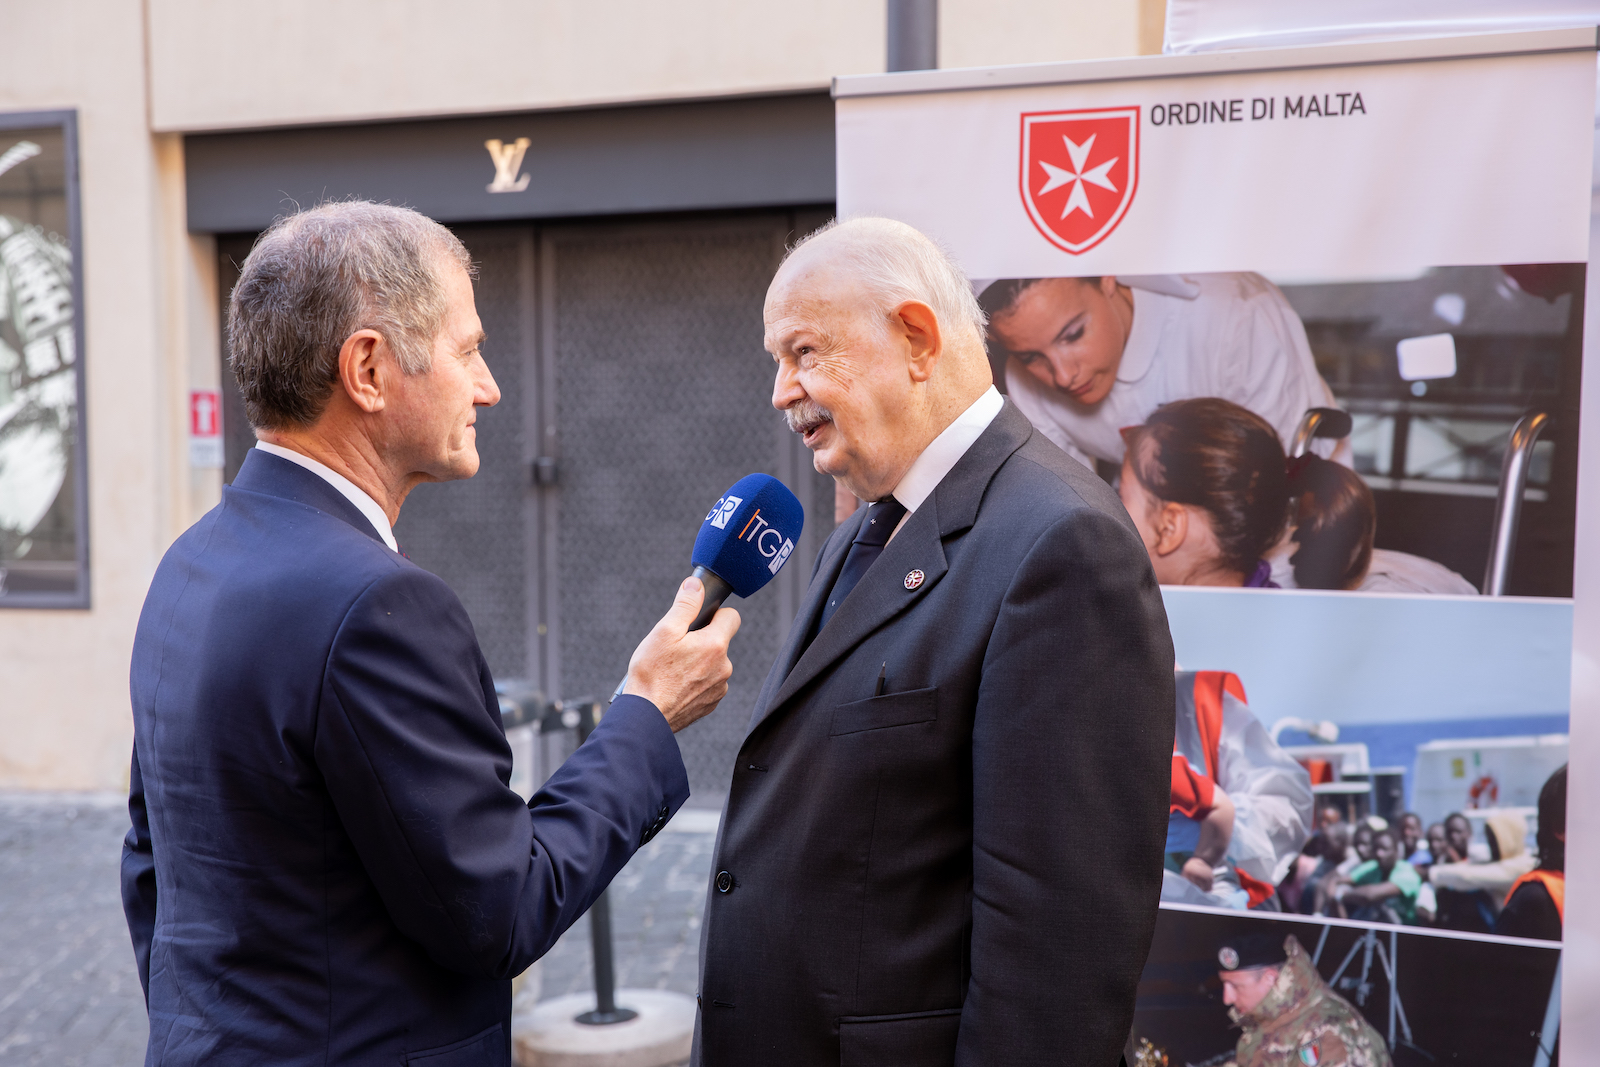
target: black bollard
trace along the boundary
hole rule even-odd
[[[574,1021],[586,1025],[608,1025],[627,1021],[636,1017],[638,1013],[630,1009],[617,1007],[615,1000],[615,973],[608,891],[602,891],[589,910],[594,975],[597,1003],[597,1009],[577,1015]],[[584,701],[577,708],[579,715],[578,728],[580,745],[586,740],[597,724],[603,712],[603,705],[596,701]]]

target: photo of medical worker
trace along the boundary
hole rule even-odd
[[[1140,981],[1135,1019],[1126,1055],[1132,1067],[1276,1067],[1283,1064],[1345,1064],[1357,1067],[1443,1063],[1504,1067],[1550,1063],[1559,1043],[1558,947],[1497,937],[1468,938],[1346,921],[1217,913],[1168,905],[1160,913],[1152,950]]]
[[[1583,270],[1580,263],[1432,268],[1394,279],[1328,282],[1266,277],[1254,273],[981,280],[974,283],[989,321],[987,338],[996,380],[1041,432],[1157,515],[1141,527],[1162,583],[1464,595],[1571,595]]]

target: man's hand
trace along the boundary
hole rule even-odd
[[[729,644],[742,623],[736,609],[721,607],[706,627],[692,633],[687,630],[703,603],[705,592],[700,580],[690,577],[683,582],[673,605],[633,653],[623,692],[649,699],[663,714],[674,733],[711,712],[726,693],[733,668],[728,656]]]

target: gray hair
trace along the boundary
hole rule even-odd
[[[885,329],[892,310],[907,300],[916,300],[929,305],[944,328],[970,329],[972,339],[981,345],[987,321],[967,278],[946,251],[932,239],[908,224],[884,217],[860,216],[833,220],[801,240],[789,252],[784,261],[821,235],[835,232],[848,238],[839,253],[853,270],[852,278],[879,302]]]
[[[360,329],[371,329],[381,334],[406,375],[429,370],[433,343],[447,315],[447,298],[436,269],[441,259],[473,272],[470,254],[450,230],[414,210],[364,201],[329,202],[279,219],[260,236],[244,263],[230,299],[227,328],[230,364],[241,390],[250,424],[260,429],[311,425],[321,416],[337,382],[339,353],[346,338]]]

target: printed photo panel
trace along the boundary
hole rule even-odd
[[[1142,502],[1144,511],[1170,502],[1195,508],[1209,552],[1169,539],[1154,557],[1162,583],[1466,595],[1571,596],[1585,267],[1580,263],[1425,268],[1402,278],[1324,282],[1251,273],[998,279],[974,283],[990,321],[987,340],[997,383],[1048,437]],[[1132,466],[1122,467],[1137,436]]]
[[[1558,1040],[1580,388],[1593,163],[1594,39],[1591,32],[1481,50],[1470,40],[1431,43],[1427,61],[1407,62],[1398,43],[1380,62],[1333,48],[1109,65],[916,74],[915,92],[880,77],[838,81],[839,214],[887,214],[928,232],[964,266],[989,320],[986,339],[996,382],[1039,431],[1118,488],[1161,583],[1179,668],[1161,913],[1127,1057],[1131,1064],[1548,1063]],[[1300,976],[1242,1030],[1229,1017],[1227,997],[1294,969]],[[1320,1026],[1264,1033],[1323,991]]]
[[[85,606],[87,602],[87,549],[81,415],[81,383],[74,149],[70,116],[0,115],[0,606]]]
[[[1141,982],[1127,1057],[1130,1067],[1220,1067],[1224,1065],[1351,1063],[1521,1065],[1549,1064],[1558,1048],[1559,947],[1537,941],[1509,938],[1476,938],[1376,924],[1286,916],[1233,915],[1174,907],[1163,909]]]

